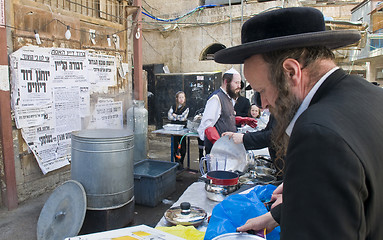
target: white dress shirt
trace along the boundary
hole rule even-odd
[[[327,78],[330,75],[338,69],[339,69],[339,67],[335,67],[329,71],[324,75],[322,77],[313,87],[304,99],[290,123],[286,129],[286,133],[289,137],[291,134],[296,121],[299,117],[308,107],[313,97],[319,88],[322,84]]]

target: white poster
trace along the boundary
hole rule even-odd
[[[80,88],[77,86],[70,86],[66,87],[62,86],[60,87],[55,87],[53,90],[54,99],[55,117],[55,124],[57,133],[64,133],[68,132],[77,131],[81,129],[81,123],[79,103],[80,99]]]
[[[51,87],[52,81],[50,65],[50,56],[49,49],[43,48],[22,48],[21,50],[16,77],[18,78],[18,83],[17,87],[19,92],[19,102],[18,104],[21,108],[26,107],[38,107],[47,105],[52,102]]]
[[[4,27],[5,23],[5,0],[0,0],[0,28],[5,28],[5,25]]]
[[[88,128],[94,128],[98,129],[103,128],[111,128],[118,129],[123,128],[123,120],[122,101],[112,102],[104,101],[106,102],[100,102],[95,105],[95,109],[92,116],[92,119]]]
[[[80,97],[79,101],[80,115],[81,117],[85,117],[90,115],[90,94],[89,87],[87,86],[81,86],[79,89],[80,92],[79,97]]]
[[[113,86],[117,84],[116,73],[116,62],[114,56],[98,54],[93,52],[88,52],[88,57],[87,57],[89,69],[89,82],[91,85],[91,87],[108,86]]]
[[[31,151],[32,151],[41,169],[44,174],[48,173],[48,172],[62,167],[69,164],[70,154],[70,142],[66,141],[60,141],[60,136],[58,136],[56,130],[54,126],[55,118],[54,112],[52,108],[47,108],[46,112],[46,118],[44,123],[38,126],[30,127],[25,127],[21,129],[22,135]],[[70,141],[70,135],[66,136]]]
[[[16,127],[20,129],[20,128],[31,127],[40,125],[44,124],[47,119],[48,114],[47,110],[53,106],[50,104],[47,104],[49,105],[32,108],[34,107],[28,108],[20,108],[19,106],[15,106],[15,119]]]

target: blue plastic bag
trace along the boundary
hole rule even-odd
[[[227,233],[236,232],[237,227],[239,227],[245,224],[247,220],[267,213],[267,210],[263,203],[270,200],[272,194],[276,187],[273,185],[257,185],[248,194],[237,194],[229,196],[220,203],[215,206],[206,231],[204,240],[210,240],[217,236]],[[279,240],[280,227],[278,227],[266,236],[268,240]]]

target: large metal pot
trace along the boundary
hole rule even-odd
[[[121,129],[88,129],[79,131],[72,132],[71,143],[71,161],[71,178],[81,183],[85,190],[87,199],[87,210],[107,210],[116,209],[124,206],[134,201],[133,151],[133,136],[132,132]]]
[[[241,184],[229,185],[218,185],[206,183],[205,185],[206,195],[208,199],[219,202],[224,200],[229,194],[234,192],[239,189],[240,185]]]
[[[239,189],[240,184],[238,182],[239,176],[237,173],[228,171],[211,171],[206,174],[206,178],[203,177],[199,178],[206,182],[205,186],[206,194],[206,195],[208,199],[215,201],[221,201],[226,198],[227,195]]]

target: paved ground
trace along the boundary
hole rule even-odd
[[[17,209],[10,211],[4,208],[0,209],[0,240],[8,240],[12,239],[25,240],[32,240],[36,239],[36,231],[38,218],[41,210],[51,193],[47,193],[38,197],[19,204]],[[145,224],[154,227],[161,218],[163,214],[179,197],[189,185],[196,181],[200,174],[190,171],[183,171],[177,175],[177,188],[175,192],[154,208],[145,206],[135,205],[135,214],[134,219],[131,225],[136,225]],[[149,142],[149,158],[170,161],[170,138],[151,136]],[[196,140],[191,140],[191,169],[198,169],[198,149]]]

